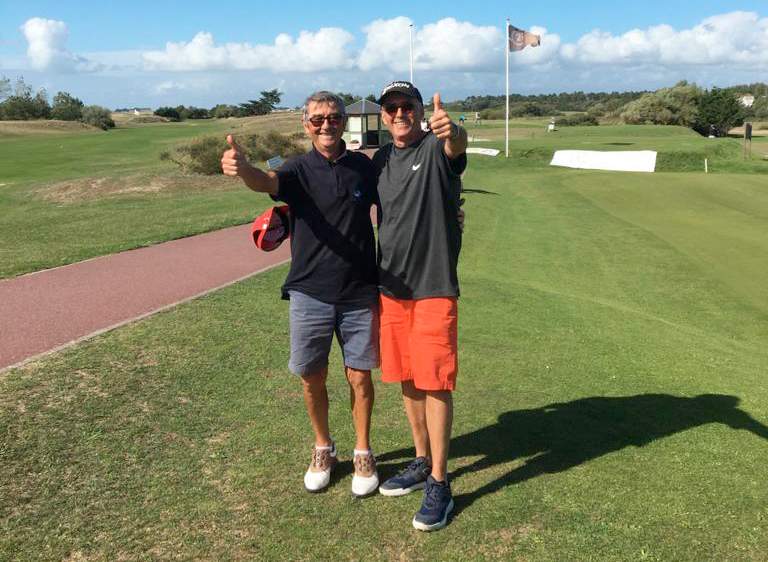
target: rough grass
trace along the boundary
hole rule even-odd
[[[97,127],[76,121],[48,120],[30,120],[28,121],[0,121],[0,139],[5,138],[21,137],[33,135],[39,135],[59,133],[88,132],[100,131]]]
[[[82,178],[50,183],[29,191],[31,197],[61,204],[72,204],[87,201],[92,201],[110,197],[135,195],[168,194],[174,193],[180,195],[194,192],[231,190],[234,186],[232,180],[221,175],[217,176],[203,176],[195,174],[180,174],[176,172],[166,172],[162,173],[145,173],[120,176],[107,176],[91,178]]]

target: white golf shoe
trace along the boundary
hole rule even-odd
[[[319,449],[313,445],[311,463],[304,477],[304,485],[307,491],[314,493],[322,491],[329,485],[331,473],[337,462],[335,443],[329,448],[323,448]]]

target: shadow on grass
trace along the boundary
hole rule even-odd
[[[478,461],[450,472],[450,479],[454,480],[467,473],[518,460],[523,464],[473,491],[455,496],[455,514],[470,506],[476,499],[506,487],[543,474],[561,472],[628,446],[640,447],[662,438],[705,424],[720,423],[735,429],[744,429],[768,440],[768,428],[737,407],[740,400],[734,396],[707,394],[689,398],[660,394],[647,394],[627,397],[591,397],[564,403],[556,403],[535,409],[511,411],[501,414],[497,423],[454,438],[451,442],[451,458],[482,455]],[[390,452],[378,457],[379,462],[413,456],[413,448],[408,448]]]
[[[462,188],[461,191],[463,193],[476,193],[483,194],[500,195],[499,193],[491,191],[489,191],[481,189],[472,189]]]

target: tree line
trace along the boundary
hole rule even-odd
[[[656,124],[679,125],[691,128],[702,134],[724,135],[732,127],[740,125],[746,120],[768,119],[768,85],[761,83],[720,88],[703,89],[695,84],[682,81],[674,86],[653,91],[609,92],[581,92],[530,95],[510,94],[510,116],[515,117],[554,117],[560,125],[596,125],[601,121],[632,124]],[[0,80],[0,120],[50,119],[79,120],[105,129],[114,126],[108,109],[98,106],[85,106],[82,101],[66,92],[58,92],[50,105],[44,88],[36,92],[19,77],[13,87],[9,79],[3,76]],[[261,97],[235,105],[219,104],[209,109],[191,106],[161,107],[154,114],[173,120],[239,117],[268,114],[276,109],[283,93],[275,89],[261,92]],[[468,96],[464,99],[446,103],[446,108],[450,111],[479,113],[482,119],[503,119],[506,114],[506,97],[501,95]],[[353,93],[337,92],[347,105],[363,98]],[[737,99],[745,94],[754,96],[754,103],[748,108]],[[365,99],[376,102],[376,96],[370,93]]]
[[[182,105],[174,107],[167,106],[158,108],[153,114],[175,121],[190,119],[222,118],[255,116],[268,114],[275,110],[280,102],[282,94],[278,89],[262,91],[260,100],[249,100],[238,105],[219,104],[210,109],[192,107],[186,107]]]
[[[9,79],[4,76],[0,78],[0,120],[58,119],[62,120],[83,122],[106,130],[115,126],[108,109],[97,105],[86,105],[79,99],[66,92],[58,92],[53,96],[52,104],[48,102],[48,95],[44,87],[33,93],[33,88],[24,81],[23,77],[19,77],[13,85]]]

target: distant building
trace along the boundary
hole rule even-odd
[[[751,107],[753,104],[755,99],[753,94],[743,94],[738,97],[739,102],[744,106],[747,107]]]
[[[135,115],[148,114],[152,114],[153,112],[151,108],[118,108],[114,110],[114,113],[132,113]]]

